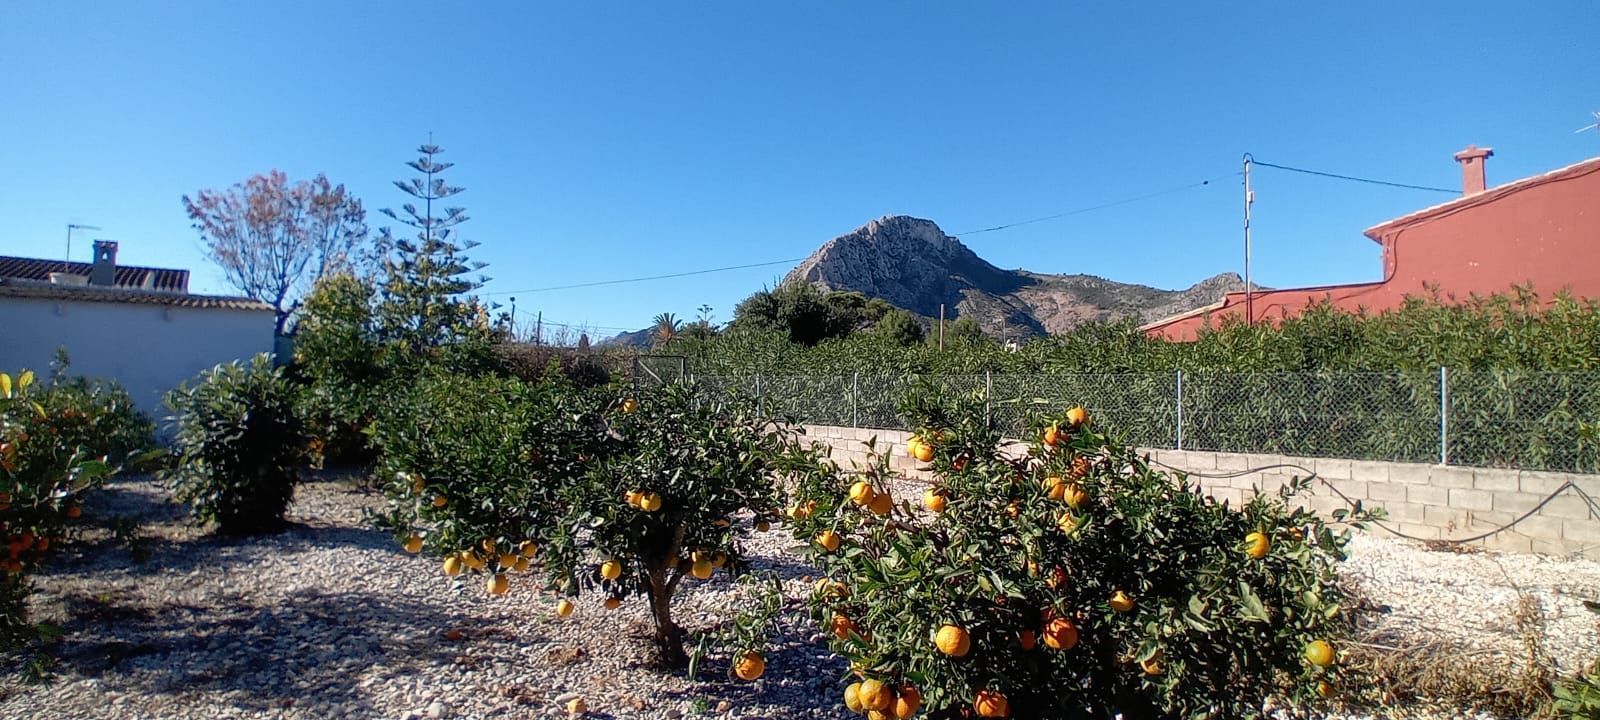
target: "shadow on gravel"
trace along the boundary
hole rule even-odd
[[[145,695],[193,696],[194,692],[227,693],[236,709],[257,713],[291,707],[301,712],[322,708],[338,716],[375,717],[380,714],[356,680],[377,665],[383,668],[372,682],[391,683],[417,672],[418,667],[457,664],[475,641],[452,642],[443,638],[445,630],[471,622],[467,614],[415,606],[378,595],[305,591],[271,607],[256,607],[238,598],[215,607],[172,606],[118,610],[114,599],[75,598],[64,642],[56,650],[63,672],[97,678],[109,689]],[[138,621],[107,626],[106,620],[118,614]],[[106,627],[115,627],[120,637],[101,636]]]

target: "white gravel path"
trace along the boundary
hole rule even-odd
[[[759,534],[751,550],[756,566],[782,574],[794,618],[760,682],[743,684],[711,677],[727,668],[715,661],[697,682],[643,668],[647,617],[639,600],[609,612],[587,597],[571,619],[551,617],[552,599],[514,581],[510,596],[489,598],[475,582],[464,588],[439,573],[434,560],[407,555],[362,519],[381,500],[333,480],[302,486],[283,534],[250,540],[215,539],[183,524],[181,512],[149,481],[122,480],[94,496],[86,507],[90,517],[143,516],[148,557],[140,563],[105,530],[91,532],[37,579],[35,617],[64,625],[68,635],[57,646],[59,680],[39,687],[0,681],[0,718],[60,719],[227,718],[565,718],[560,702],[581,693],[597,718],[850,718],[837,701],[844,664],[828,652],[799,609],[811,569],[785,550],[792,542],[781,532]],[[1600,590],[1600,563],[1485,554],[1457,555],[1381,538],[1361,538],[1346,569],[1373,601],[1390,609],[1373,621],[1380,637],[1442,637],[1516,653],[1516,630],[1507,627],[1517,599],[1512,583],[1537,596],[1548,621],[1547,642],[1566,668],[1593,658],[1600,640],[1594,618],[1578,604]],[[737,599],[725,574],[692,585],[679,601],[678,618],[692,630],[729,615]]]

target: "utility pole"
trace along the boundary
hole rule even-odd
[[[516,297],[510,297],[511,311],[509,321],[509,328],[508,333],[512,343],[518,342],[515,330],[516,314]]]
[[[1243,155],[1244,199],[1244,220],[1243,224],[1244,242],[1244,284],[1246,325],[1253,325],[1253,295],[1251,281],[1251,207],[1253,203],[1253,193],[1250,182],[1251,169],[1253,158],[1248,152]]]
[[[64,260],[63,272],[70,272],[70,254],[72,233],[76,230],[103,230],[99,227],[79,224],[69,224],[67,226],[67,239],[66,256]]]
[[[535,345],[542,345],[542,310],[538,311],[536,323]]]

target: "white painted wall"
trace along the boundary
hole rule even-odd
[[[31,298],[0,297],[0,369],[14,374],[23,369],[33,369],[41,379],[48,376],[56,348],[65,346],[69,354],[72,374],[117,380],[128,390],[137,404],[161,426],[167,414],[161,398],[171,389],[218,363],[248,358],[274,349],[274,316],[273,312]]]

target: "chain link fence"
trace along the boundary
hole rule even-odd
[[[1156,373],[1047,375],[831,376],[756,375],[696,377],[706,393],[717,401],[752,401],[762,414],[817,424],[907,430],[897,407],[908,394],[930,392],[982,402],[993,421],[1008,435],[1021,436],[1033,417],[1079,404],[1090,410],[1098,426],[1127,443],[1142,447],[1343,458],[1579,472],[1600,472],[1600,447],[1584,427],[1600,421],[1600,372],[1460,371],[1443,370],[1417,373]]]

